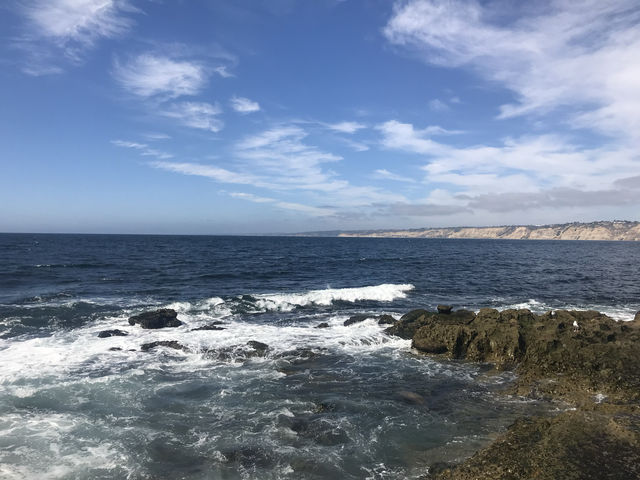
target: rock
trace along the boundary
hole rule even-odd
[[[414,392],[408,391],[398,391],[396,394],[400,399],[409,404],[418,405],[424,405],[425,401],[424,397]]]
[[[172,309],[161,309],[156,311],[146,312],[129,318],[129,324],[132,325],[139,324],[144,329],[157,329],[169,327],[177,327],[183,324],[180,320],[177,319],[177,312]]]
[[[208,331],[206,330],[215,331],[226,330],[224,329],[226,328],[217,326],[219,324],[223,322],[214,322],[214,323],[199,327],[190,330],[193,331]]]
[[[165,347],[183,351],[188,353],[190,350],[189,348],[183,345],[176,341],[153,341],[155,342],[146,343],[141,346],[141,351],[148,351],[153,349],[157,347]]]
[[[112,347],[108,349],[110,350],[108,351],[120,351],[123,349],[119,347]]]
[[[98,333],[98,337],[101,338],[107,338],[113,336],[127,336],[128,334],[127,332],[117,329],[113,329],[111,330],[105,330]]]
[[[314,327],[315,328],[321,329],[324,328],[329,328],[329,324],[325,322],[323,322]]]
[[[448,305],[437,305],[437,309],[438,313],[443,314],[450,314],[452,310],[452,307]]]
[[[459,480],[492,479],[526,480],[530,479],[545,480],[568,479],[594,480],[607,479],[640,479],[640,449],[638,443],[640,436],[635,426],[630,428],[619,420],[588,412],[574,411],[562,413],[553,418],[520,419],[510,426],[507,432],[490,445],[456,467],[433,470],[428,478],[439,480]]]
[[[404,315],[393,325],[385,330],[385,333],[407,339],[411,339],[417,330],[420,327],[427,323],[427,319],[434,315],[433,313],[423,309],[417,309],[411,311]]]
[[[370,318],[374,318],[370,315],[363,314],[360,314],[352,316],[343,323],[344,326],[348,326],[353,325],[353,324],[362,322]]]
[[[635,322],[639,322],[640,324],[640,311],[638,311],[635,315],[634,320]]]
[[[269,348],[269,346],[268,345],[258,341],[250,340],[246,345],[253,349],[254,353],[249,356],[255,356],[264,357]]]
[[[404,315],[392,326],[386,329],[385,333],[407,339],[412,339],[417,331],[422,327],[426,325],[431,325],[434,321],[438,324],[461,325],[465,325],[473,321],[475,317],[475,313],[467,310],[460,310],[447,314],[441,314],[421,309],[416,309]]]
[[[378,324],[381,325],[392,325],[396,323],[396,319],[390,315],[386,314],[382,315],[378,318]]]

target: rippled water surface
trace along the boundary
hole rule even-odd
[[[561,308],[594,308],[628,321],[640,307],[639,243],[240,237],[196,237],[53,235],[0,235],[0,478],[25,478],[366,479],[418,478],[432,462],[458,460],[485,444],[517,416],[553,407],[499,394],[512,378],[507,374],[495,375],[484,366],[438,361],[411,354],[409,341],[386,336],[375,318],[346,327],[342,323],[355,313],[400,315],[411,309],[449,302],[458,308],[519,307],[540,311]],[[152,331],[127,324],[130,315],[161,307],[175,308],[184,326]],[[179,342],[187,351],[161,347],[141,352],[141,344],[162,340]],[[98,339],[99,331],[118,328],[129,335]],[[265,356],[255,356],[250,340],[269,345]],[[217,321],[223,330],[193,330]]]

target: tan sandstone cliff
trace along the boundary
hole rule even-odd
[[[423,229],[347,232],[339,233],[340,237],[368,237],[391,238],[456,238],[479,239],[510,239],[523,240],[527,239],[540,240],[597,240],[620,241],[640,241],[640,222],[620,221],[602,221],[589,223],[575,223],[539,226],[516,226],[482,227],[428,228]]]

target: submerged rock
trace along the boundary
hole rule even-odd
[[[315,328],[321,329],[324,328],[329,328],[329,324],[325,322],[323,322],[314,327]]]
[[[99,332],[97,336],[100,338],[107,338],[113,336],[127,336],[128,334],[127,332],[117,329],[113,329],[111,330],[106,330]]]
[[[189,348],[181,344],[177,341],[153,341],[155,342],[146,343],[141,346],[141,351],[148,351],[153,349],[157,347],[165,347],[183,351],[188,353],[190,350]]]
[[[128,321],[130,325],[139,324],[144,329],[156,329],[181,326],[184,323],[177,319],[177,312],[172,309],[160,309],[158,310],[144,313],[130,317]]]

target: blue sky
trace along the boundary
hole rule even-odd
[[[474,225],[536,224],[619,219],[640,220],[640,6],[636,0],[523,2],[348,0],[305,1],[283,0],[188,1],[152,0],[9,0],[0,7],[0,138],[0,231],[142,233],[252,233]]]

